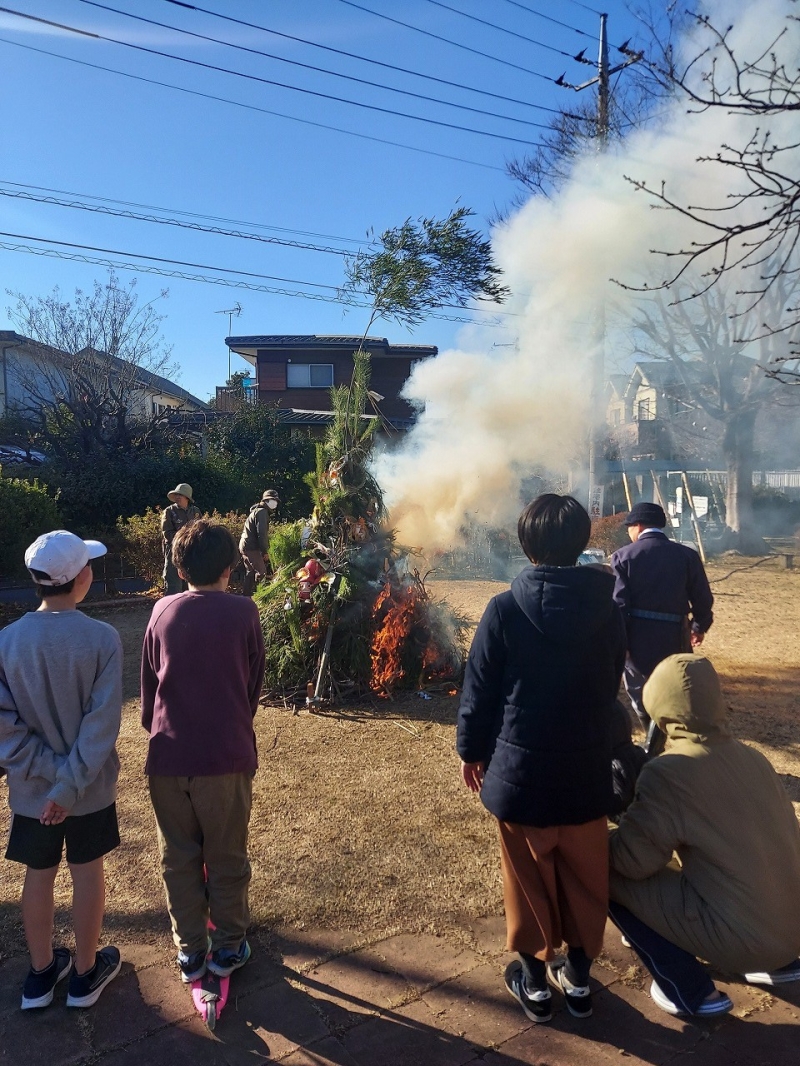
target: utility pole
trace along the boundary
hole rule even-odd
[[[590,396],[591,420],[588,455],[588,512],[593,519],[602,516],[603,502],[603,482],[598,477],[598,455],[600,451],[604,419],[601,414],[605,369],[604,347],[605,335],[605,306],[601,303],[597,312],[594,352],[590,373]],[[599,46],[596,76],[580,85],[569,85],[561,75],[556,84],[578,91],[597,85],[597,114],[596,137],[599,152],[603,152],[607,147],[610,123],[610,79],[611,75],[642,59],[643,53],[628,52],[627,41],[619,50],[627,57],[625,61],[612,68],[609,63],[607,28],[608,15],[601,12]],[[574,58],[591,65],[591,60],[585,59],[581,53]]]
[[[588,464],[588,511],[592,520],[603,516],[603,478],[598,479],[598,453],[601,449],[602,429],[605,420],[601,415],[605,368],[605,307],[601,301],[597,314],[594,351],[591,368],[590,397],[591,416]],[[604,152],[607,146],[609,130],[609,69],[607,35],[607,14],[600,14],[600,34],[598,58],[597,135],[599,151]]]

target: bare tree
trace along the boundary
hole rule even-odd
[[[731,286],[723,282],[701,291],[693,300],[684,299],[692,290],[690,277],[668,293],[659,290],[643,303],[634,323],[640,349],[651,358],[669,360],[676,369],[682,403],[716,421],[721,429],[721,448],[727,470],[726,514],[727,544],[749,554],[764,550],[753,520],[753,475],[755,460],[755,433],[757,416],[770,407],[787,402],[785,392],[765,368],[774,364],[774,348],[789,339],[800,340],[800,324],[784,336],[761,332],[759,328],[760,317],[751,309],[740,314],[737,298],[730,293]],[[764,297],[768,303],[782,302],[798,293],[797,283],[789,291],[786,277]]]
[[[45,298],[10,292],[17,304],[7,310],[17,330],[31,342],[11,368],[19,389],[13,412],[29,421],[39,439],[54,454],[66,459],[94,454],[127,453],[146,446],[166,430],[166,412],[147,408],[146,395],[155,391],[153,377],[172,372],[171,353],[159,333],[164,316],[158,314],[152,301],[139,306],[134,281],[123,287],[112,270],[104,284],[96,280],[90,293],[76,290],[73,302],[65,301],[58,287]]]
[[[765,300],[768,293],[780,290],[783,278],[796,279],[800,266],[800,138],[781,122],[782,131],[776,134],[771,127],[784,116],[800,111],[800,73],[796,61],[800,32],[800,18],[790,14],[769,45],[749,57],[737,53],[733,42],[734,26],[721,30],[705,16],[695,16],[698,27],[706,35],[707,43],[680,71],[651,63],[651,69],[688,99],[691,112],[719,109],[730,115],[748,116],[758,120],[742,145],[722,144],[716,152],[698,158],[698,162],[730,172],[741,184],[724,202],[699,205],[683,203],[671,196],[665,183],[658,188],[629,176],[632,186],[652,197],[657,206],[677,212],[698,227],[690,243],[679,248],[657,250],[675,266],[659,287],[666,290],[689,275],[694,279],[690,291],[682,286],[683,300],[707,291],[723,277],[735,277],[740,301],[734,314],[748,313],[748,328],[752,329],[751,310],[760,316],[759,328],[762,335],[790,334],[792,341],[770,352],[770,360],[762,364],[766,375],[781,383],[800,385],[800,351],[796,327],[800,321],[800,303],[783,304]],[[780,57],[785,54],[795,57],[790,65]]]

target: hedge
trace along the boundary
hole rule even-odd
[[[10,578],[24,573],[24,551],[40,534],[63,527],[57,502],[37,480],[30,481],[3,477],[0,467],[0,578]]]
[[[128,563],[132,565],[138,575],[148,581],[152,587],[161,585],[164,563],[161,530],[161,510],[151,507],[144,514],[118,519],[117,528],[121,540],[120,547]],[[230,512],[224,514],[214,511],[202,516],[227,527],[238,544],[246,517],[244,513]]]

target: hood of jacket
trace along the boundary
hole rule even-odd
[[[643,702],[648,713],[670,740],[685,739],[702,744],[715,737],[726,737],[730,735],[726,706],[717,673],[709,660],[696,654],[684,653],[670,656],[657,665],[643,689]]]
[[[517,604],[532,624],[548,639],[577,643],[584,640],[608,624],[617,608],[612,599],[614,576],[604,568],[589,566],[562,567],[538,565],[526,567],[512,582],[511,591]]]
[[[250,515],[260,510],[269,510],[269,509],[264,501],[260,501],[250,507]]]

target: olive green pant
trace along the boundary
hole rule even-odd
[[[249,922],[248,892],[251,874],[247,851],[248,828],[251,808],[253,775],[248,772],[226,775],[185,777],[149,776],[149,790],[155,814],[167,904],[175,943],[186,955],[205,950],[209,936],[212,950],[225,949],[238,950],[246,934]]]

